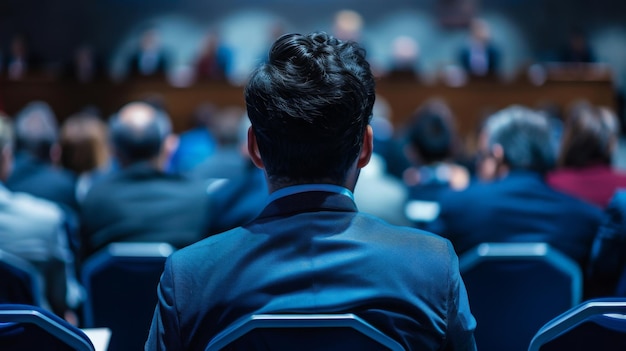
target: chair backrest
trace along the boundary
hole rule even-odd
[[[84,323],[85,327],[106,327],[111,329],[111,338],[108,351],[142,349],[146,339],[157,300],[157,286],[164,267],[165,260],[175,249],[167,243],[113,243],[96,253],[85,262],[81,274],[81,280],[86,290],[86,299],[83,310]]]
[[[397,342],[354,314],[260,314],[247,317],[233,324],[220,333],[209,343],[204,351],[231,350],[306,350],[381,350],[404,351],[403,347]]]
[[[89,338],[80,330],[47,310],[37,306],[17,304],[0,304],[0,348],[4,351],[40,350],[61,351],[95,351],[94,347]]]
[[[528,349],[529,351],[550,350],[598,350],[609,351],[626,350],[626,298],[602,298],[586,301],[562,314],[545,324],[534,336]]]
[[[582,272],[574,261],[544,243],[484,243],[462,255],[459,260],[461,274],[466,286],[472,312],[478,322],[475,334],[478,349],[486,351],[495,350],[525,350],[535,332],[546,322],[580,302],[582,291]]]
[[[41,276],[37,269],[27,261],[17,256],[0,249],[0,303],[11,303],[41,306],[44,300],[41,286],[42,280]]]

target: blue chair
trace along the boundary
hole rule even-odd
[[[467,288],[470,305],[477,322],[475,334],[478,349],[485,351],[525,351],[536,331],[546,322],[580,302],[582,291],[582,272],[574,261],[544,243],[484,243],[460,256],[459,261],[461,274]]]
[[[534,336],[528,349],[530,351],[573,350],[600,350],[604,351],[621,350],[626,350],[626,298],[602,298],[586,301],[553,319],[544,325]]]
[[[137,350],[143,349],[157,301],[157,286],[164,267],[165,260],[175,249],[167,243],[113,243],[96,253],[86,261],[81,272],[81,280],[86,290],[86,299],[83,310],[84,327],[106,327],[111,329],[111,338],[108,351]]]
[[[0,304],[0,349],[4,351],[42,350],[51,351],[95,351],[94,346],[88,337],[79,329],[49,311],[37,306],[18,304]]]
[[[14,303],[41,306],[44,300],[42,286],[42,277],[35,267],[25,260],[19,257],[0,249],[0,303]]]
[[[380,350],[403,351],[403,347],[397,342],[354,314],[259,314],[247,317],[233,324],[220,333],[209,343],[204,351],[231,350],[297,350],[301,351],[314,350],[323,350],[327,351],[338,350]]]

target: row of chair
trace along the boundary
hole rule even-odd
[[[574,343],[575,347],[562,347],[566,336],[571,339],[584,331],[598,345],[592,336],[602,332],[612,336],[602,338],[610,345],[624,345],[626,326],[626,300],[593,301],[580,304],[582,280],[580,269],[569,259],[544,243],[524,243],[520,244],[483,244],[459,258],[460,267],[468,292],[473,312],[478,322],[476,337],[479,350],[526,350],[531,344],[531,350],[558,349],[583,349],[581,343]],[[156,301],[156,287],[166,257],[173,252],[171,246],[164,244],[148,244],[120,243],[111,245],[85,263],[81,279],[87,291],[87,300],[84,307],[84,322],[86,327],[108,327],[113,331],[109,350],[142,349]],[[357,342],[374,342],[384,345],[383,349],[396,350],[399,345],[353,315],[291,315],[287,316],[252,316],[230,327],[214,339],[209,349],[216,350],[236,340],[238,344],[246,345],[249,341],[241,341],[245,334],[253,341],[258,337],[281,340],[276,349],[288,349],[289,335],[283,328],[305,328],[327,326],[316,330],[326,332],[340,328],[357,335],[364,333],[368,337]],[[266,334],[253,331],[268,326],[274,328],[272,333],[280,338],[268,338]],[[318,338],[312,333],[312,340],[339,340],[343,338]],[[0,256],[0,264],[9,262],[3,252]],[[33,297],[37,292],[36,286],[31,285]],[[36,284],[37,280],[30,279],[30,284]],[[555,337],[561,341],[549,341]],[[315,345],[312,341],[303,344]],[[567,332],[576,328],[577,332]],[[344,340],[357,340],[351,337]]]

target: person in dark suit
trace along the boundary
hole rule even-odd
[[[497,46],[491,41],[490,30],[487,22],[481,19],[473,19],[470,24],[470,37],[466,45],[462,47],[459,58],[461,65],[471,78],[492,77],[496,74],[499,67],[500,56],[500,52]]]
[[[17,147],[15,165],[13,172],[8,180],[6,185],[11,191],[27,193],[54,202],[62,207],[72,217],[76,216],[78,206],[75,195],[75,176],[68,171],[56,166],[60,162],[59,130],[56,117],[49,105],[41,101],[35,101],[30,103],[17,114],[15,125]]]
[[[483,242],[546,242],[575,260],[582,268],[586,266],[593,237],[602,219],[602,213],[600,209],[564,193],[556,191],[545,182],[544,175],[554,165],[556,156],[550,142],[549,125],[544,115],[520,106],[512,106],[496,113],[488,118],[482,130],[479,143],[480,157],[478,172],[485,182],[474,182],[462,192],[450,191],[440,197],[440,214],[429,229],[450,239],[459,255]]]
[[[257,313],[354,313],[393,338],[409,350],[473,350],[475,321],[471,314],[464,285],[460,277],[457,258],[450,243],[441,237],[411,228],[392,226],[377,218],[357,211],[352,195],[360,168],[367,164],[372,153],[373,134],[369,122],[375,97],[374,82],[364,51],[354,42],[339,40],[325,33],[287,34],[278,39],[270,49],[269,60],[253,73],[245,89],[245,98],[251,126],[248,132],[248,149],[254,164],[265,171],[270,193],[269,203],[258,217],[248,224],[224,233],[215,235],[179,251],[168,258],[158,289],[158,301],[145,350],[202,350],[217,333],[240,318]]]
[[[136,51],[131,55],[129,63],[129,75],[132,77],[164,77],[169,63],[169,55],[166,50],[162,47],[160,40],[159,33],[156,28],[151,28],[144,31],[141,35],[139,45]]]
[[[624,274],[626,266],[626,189],[619,189],[615,193],[605,211],[606,216],[595,237],[591,252],[590,262],[586,272],[588,276],[589,284],[589,290],[586,295],[589,297],[626,296],[626,277]]]
[[[203,238],[205,233],[209,211],[209,202],[205,182],[197,182],[175,174],[168,174],[163,171],[165,164],[175,145],[175,138],[171,133],[170,120],[164,112],[146,103],[134,102],[124,106],[110,121],[110,131],[115,155],[122,169],[94,185],[88,193],[81,206],[84,255],[88,255],[110,243],[122,241],[143,242],[167,242],[178,248],[191,244]]]

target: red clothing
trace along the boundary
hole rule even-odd
[[[626,188],[626,172],[617,170],[608,165],[596,165],[590,167],[577,169],[571,168],[559,169],[547,175],[547,181],[549,185],[556,189],[594,204],[603,208],[607,206],[612,196],[618,188]]]

